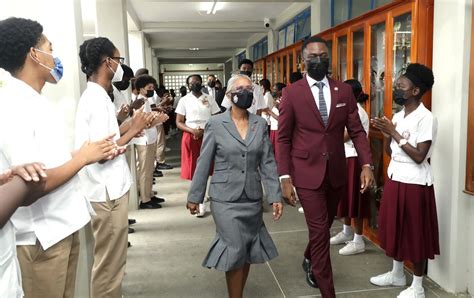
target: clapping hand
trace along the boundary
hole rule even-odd
[[[396,131],[395,128],[397,127],[386,117],[384,116],[380,118],[375,118],[371,119],[371,123],[376,129],[380,130],[384,137],[388,138],[392,136],[393,136]]]
[[[19,176],[19,177],[28,182],[38,182],[47,177],[44,164],[40,163],[32,163],[28,164],[25,164],[13,167],[0,175],[0,184],[8,182],[15,175]]]

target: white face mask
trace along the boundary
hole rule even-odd
[[[109,67],[114,74],[113,79],[112,77],[112,82],[117,82],[122,81],[123,77],[123,70],[121,64],[120,64],[113,59],[110,60],[114,61],[117,65],[118,63],[117,70],[115,71],[113,71],[113,69]]]

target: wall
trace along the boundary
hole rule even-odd
[[[465,176],[466,160],[467,107],[469,80],[469,74],[472,4],[471,0],[435,0],[434,5],[434,25],[433,68],[435,79],[432,100],[432,110],[439,122],[438,139],[433,154],[432,162],[435,179],[435,186],[440,234],[441,255],[429,263],[428,275],[436,282],[448,291],[474,293],[474,197],[463,194]]]

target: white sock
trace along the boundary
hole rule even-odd
[[[422,288],[422,286],[423,276],[419,276],[413,275],[412,287],[415,288]]]
[[[343,228],[343,233],[347,236],[348,236],[352,235],[352,229],[350,225],[345,225],[344,223]]]
[[[363,236],[356,233],[354,233],[354,235],[353,242],[358,243],[364,243]]]
[[[392,274],[397,277],[403,277],[404,275],[404,271],[403,262],[399,261],[393,260],[393,263]]]

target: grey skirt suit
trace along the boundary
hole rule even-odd
[[[206,126],[200,155],[190,189],[187,200],[194,203],[202,203],[206,192],[208,173],[214,163],[214,173],[211,179],[209,192],[212,213],[216,226],[216,236],[204,261],[203,266],[223,271],[228,271],[241,268],[246,264],[263,263],[276,257],[278,253],[263,221],[262,181],[265,187],[269,203],[280,202],[282,198],[275,160],[268,135],[266,121],[257,115],[249,114],[249,126],[245,140],[241,138],[228,110],[222,114],[211,117]]]

